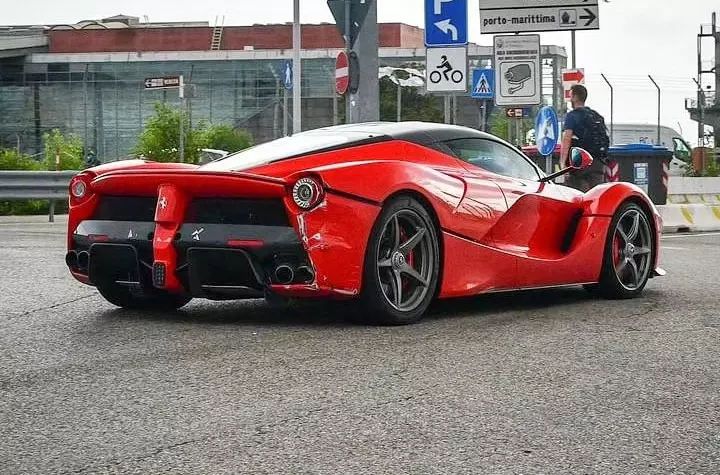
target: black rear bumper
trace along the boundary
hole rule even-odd
[[[155,229],[155,222],[87,220],[81,223],[72,237],[72,247],[66,259],[70,270],[87,278],[87,282],[92,285],[114,284],[162,288],[168,274],[173,273],[182,284],[184,292],[192,296],[218,300],[262,297],[271,285],[311,284],[315,277],[306,252],[294,228],[285,226],[271,226],[186,223],[175,236],[172,244],[177,256],[177,266],[173,269],[166,269],[154,260],[153,242]]]

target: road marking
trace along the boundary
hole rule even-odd
[[[660,250],[688,250],[685,248],[679,247],[665,246],[661,246]]]
[[[720,232],[709,232],[707,233],[702,233],[684,234],[668,235],[664,235],[660,238],[665,239],[675,239],[689,237],[699,237],[716,236],[720,236]]]

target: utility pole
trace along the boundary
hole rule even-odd
[[[293,133],[299,133],[302,129],[301,118],[302,120],[301,99],[302,94],[301,69],[301,36],[300,13],[300,0],[294,0],[293,40],[293,129]]]
[[[348,60],[348,68],[349,72],[352,67],[350,63],[351,45],[351,7],[350,0],[345,0],[345,50]],[[345,96],[346,102],[346,124],[354,123],[352,111],[353,107],[352,95],[348,89],[348,91]]]
[[[611,146],[614,142],[613,140],[614,124],[614,119],[613,121],[614,113],[614,89],[612,85],[605,76],[606,75],[602,74],[601,75],[603,79],[610,88],[610,142]]]
[[[186,111],[184,96],[184,76],[180,74],[179,81],[179,94],[181,102],[181,110],[179,130],[179,151],[180,163],[184,163],[184,123]]]
[[[698,89],[698,105],[699,113],[698,140],[699,140],[698,145],[700,147],[704,146],[704,130],[705,126],[704,121],[704,113],[706,102],[705,95],[700,82],[696,79],[693,78],[693,80],[696,84]]]
[[[715,74],[715,85],[716,95],[715,104],[718,104],[717,95],[717,91],[720,90],[720,74],[717,70],[717,63],[719,62],[720,54],[720,31],[717,31],[717,15],[713,11],[712,18],[711,29],[709,33],[705,32],[702,24],[697,39],[697,66],[698,76],[694,80],[698,88],[697,100],[699,113],[700,115],[698,125],[698,146],[705,146],[705,109],[708,105],[706,96],[702,88],[703,78],[703,74]],[[702,38],[711,37],[715,40],[715,57],[716,67],[709,70],[704,70],[702,62]]]
[[[661,146],[661,89],[651,75],[648,75],[649,79],[650,79],[657,89],[658,94],[657,111],[657,140],[656,144]]]

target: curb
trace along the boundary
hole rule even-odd
[[[663,233],[720,231],[720,204],[699,204],[691,203],[689,204],[674,204],[660,205],[656,206],[663,220]]]

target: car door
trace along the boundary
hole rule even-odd
[[[466,168],[484,182],[492,181],[502,190],[508,210],[494,225],[489,238],[494,246],[517,257],[518,288],[545,284],[544,277],[536,273],[538,260],[550,262],[562,256],[564,240],[574,215],[580,207],[579,194],[566,187],[540,181],[542,173],[525,155],[505,144],[491,139],[477,138],[451,140],[444,142],[464,164]]]

